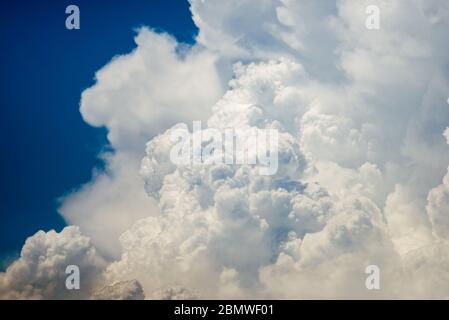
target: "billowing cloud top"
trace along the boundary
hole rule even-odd
[[[179,44],[172,37],[144,28],[139,31],[134,52],[114,59],[97,73],[97,84],[83,92],[80,111],[89,125],[106,126],[113,153],[105,154],[106,171],[95,175],[92,181],[64,200],[60,212],[70,225],[60,233],[41,231],[26,241],[21,257],[0,275],[0,296],[6,298],[72,298],[74,293],[64,289],[66,265],[78,264],[83,282],[77,298],[124,299],[248,298],[449,298],[449,223],[449,104],[449,46],[446,40],[449,27],[449,4],[446,0],[374,1],[253,0],[223,1],[190,0],[192,17],[199,30],[195,46]],[[238,129],[243,138],[252,128],[264,131],[275,129],[279,132],[278,168],[274,175],[259,175],[259,165],[240,165],[209,162],[195,165],[171,163],[172,132],[183,129],[192,140],[197,133],[191,131],[192,120],[203,120],[203,133]],[[381,270],[381,290],[366,290],[365,267],[376,264]],[[377,5],[380,10],[380,30],[366,29],[367,5]]]

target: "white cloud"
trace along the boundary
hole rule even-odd
[[[198,46],[190,47],[176,43],[175,39],[166,34],[158,34],[146,28],[140,30],[135,39],[137,47],[134,51],[126,55],[116,57],[108,64],[96,73],[96,84],[83,92],[80,110],[86,122],[94,126],[105,126],[108,130],[108,138],[114,148],[121,150],[141,150],[142,144],[156,134],[168,127],[180,121],[195,119],[204,119],[210,112],[210,107],[218,98],[222,91],[221,78],[217,71],[217,56]]]
[[[93,294],[92,298],[96,300],[143,300],[145,297],[141,286],[139,282],[135,280],[131,280],[129,281],[124,281],[115,283],[110,285],[106,285],[106,286],[100,289]]]
[[[83,299],[88,298],[99,279],[106,264],[102,258],[98,256],[89,238],[81,234],[78,227],[71,226],[65,228],[59,233],[51,230],[47,233],[40,231],[27,239],[22,249],[20,258],[10,265],[4,273],[0,273],[0,298],[5,299]],[[79,266],[80,274],[80,290],[67,290],[66,285],[66,268],[69,264]]]
[[[433,230],[436,236],[445,240],[449,240],[449,172],[443,179],[442,184],[432,189],[429,193],[427,198],[428,202],[426,207]]]
[[[449,159],[448,135],[449,113],[446,102],[449,84],[447,31],[449,27],[449,4],[443,0],[380,1],[282,0],[208,1],[190,0],[193,18],[200,30],[196,45],[188,48],[180,47],[173,38],[143,28],[136,39],[137,49],[129,54],[115,59],[97,73],[97,83],[82,94],[81,111],[85,120],[94,126],[106,126],[113,151],[106,159],[107,170],[64,200],[61,212],[69,223],[77,225],[111,261],[98,282],[115,297],[122,296],[122,287],[136,279],[141,285],[147,298],[173,299],[194,297],[205,298],[444,298],[449,296],[447,249],[449,200],[447,170]],[[200,165],[176,165],[169,160],[172,129],[187,128],[193,120],[208,120],[203,129],[279,129],[279,168],[274,176],[260,176],[256,167],[207,163]],[[30,272],[20,284],[9,285],[11,270],[1,275],[5,292],[18,296],[41,285]],[[365,267],[372,264],[379,265],[382,277],[380,292],[365,289]],[[367,4],[377,4],[381,11],[381,30],[368,30],[365,26]],[[28,268],[35,260],[20,258],[16,264]],[[44,298],[60,292],[52,291]]]
[[[59,211],[68,223],[80,226],[82,231],[90,236],[101,253],[110,258],[118,257],[120,253],[118,238],[136,220],[158,212],[157,206],[145,193],[142,187],[143,183],[139,176],[139,166],[144,153],[144,145],[147,140],[179,121],[190,121],[194,119],[204,119],[210,112],[210,107],[219,97],[222,91],[222,80],[218,71],[218,64],[216,55],[198,46],[191,47],[177,43],[175,39],[166,34],[159,34],[143,27],[135,38],[137,48],[127,55],[118,56],[96,73],[96,84],[83,92],[80,110],[85,121],[94,126],[105,126],[108,131],[108,136],[113,152],[105,155],[106,171],[94,174],[92,181],[66,197]]]
[[[106,155],[106,172],[95,173],[92,182],[85,185],[79,190],[65,198],[62,206],[59,210],[68,224],[78,225],[84,234],[88,235],[102,255],[108,258],[120,256],[119,236],[132,225],[135,220],[150,215],[158,213],[158,208],[154,201],[148,197],[143,188],[143,182],[138,173],[140,160],[136,160],[136,154],[118,152],[114,154]]]
[[[449,299],[447,284],[449,279],[449,273],[448,269],[449,263],[449,246],[448,242],[436,242],[436,243],[410,252],[402,261],[403,268],[402,275],[402,284],[400,296],[404,298],[425,299]]]
[[[335,34],[332,30],[331,18],[336,10],[336,2],[331,0],[318,1],[308,0],[299,1],[283,0],[271,0],[255,1],[251,0],[213,1],[189,0],[194,22],[199,28],[198,42],[213,50],[219,51],[222,56],[235,60],[274,59],[284,57],[301,59],[309,72],[323,79],[335,78],[336,69],[334,63],[335,57],[333,48],[337,45]]]
[[[398,184],[393,192],[387,198],[384,214],[387,221],[391,239],[394,243],[399,254],[403,255],[411,251],[430,244],[432,240],[431,235],[431,230],[429,221],[425,211],[425,202],[414,194],[412,188]]]

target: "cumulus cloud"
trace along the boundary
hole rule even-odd
[[[95,175],[92,182],[65,198],[60,211],[66,220],[80,229],[109,261],[107,265],[93,263],[94,252],[85,264],[97,266],[90,282],[100,298],[128,298],[143,295],[149,299],[213,298],[447,298],[449,294],[448,234],[449,230],[448,139],[449,110],[447,105],[449,81],[447,31],[449,27],[449,4],[443,0],[380,1],[246,0],[242,1],[190,0],[192,17],[199,29],[196,45],[183,47],[170,36],[142,28],[136,38],[137,48],[131,53],[114,59],[97,73],[97,83],[82,94],[81,113],[90,125],[106,127],[113,152],[105,155],[106,171]],[[229,128],[238,129],[237,137],[246,141],[251,130],[266,132],[275,128],[279,133],[278,168],[274,175],[259,175],[261,165],[236,165],[214,161],[215,153],[204,164],[171,163],[170,153],[175,143],[171,138],[173,132],[182,129],[189,141],[214,132],[224,133]],[[45,290],[56,277],[35,275],[30,270],[41,261],[52,258],[52,251],[42,252],[28,240],[21,258],[0,276],[0,292],[11,297],[67,297],[58,290]],[[375,4],[381,9],[381,27],[378,31],[365,28],[366,6]],[[373,263],[381,269],[381,290],[367,290],[365,268]],[[71,226],[60,234],[50,232],[46,237],[58,239],[75,238],[87,239]],[[192,132],[191,120],[203,120],[203,132]],[[63,256],[71,257],[69,252],[86,252],[69,245]],[[74,230],[77,236],[66,237],[67,230]],[[82,297],[90,297],[93,291],[89,288]]]
[[[135,220],[159,212],[155,202],[147,196],[143,188],[143,182],[139,175],[139,161],[137,154],[129,153],[118,152],[104,155],[107,169],[103,172],[95,172],[92,181],[83,186],[75,192],[65,197],[59,210],[68,224],[79,226],[83,233],[89,236],[101,254],[106,258],[110,259],[120,255],[119,236],[132,225]]]
[[[427,204],[426,209],[435,234],[439,238],[448,240],[449,236],[449,172],[443,179],[442,184],[434,188],[429,192],[427,200]]]
[[[145,297],[144,293],[140,284],[137,280],[129,280],[115,283],[104,287],[98,290],[94,293],[92,298],[95,300],[143,300]]]
[[[78,227],[70,226],[65,228],[59,233],[52,231],[46,232],[40,231],[26,240],[21,252],[20,258],[10,265],[4,273],[0,273],[0,298],[5,299],[83,299],[88,298],[96,284],[106,263],[96,252],[89,238],[81,234]],[[70,265],[78,266],[80,273],[80,290],[66,290],[66,268]]]
[[[141,151],[142,144],[153,135],[180,121],[195,119],[204,119],[206,115],[210,113],[210,105],[214,103],[222,91],[220,77],[217,71],[217,57],[213,53],[197,46],[190,47],[186,45],[178,44],[175,39],[167,34],[158,34],[153,31],[144,28],[139,31],[135,39],[137,47],[130,53],[122,56],[118,56],[96,73],[96,84],[82,93],[80,111],[85,121],[94,126],[105,126],[108,130],[108,138],[114,148],[121,149],[136,148]]]
[[[190,46],[178,43],[175,39],[167,34],[159,34],[147,28],[139,29],[135,40],[137,47],[131,53],[116,57],[96,73],[96,84],[82,93],[80,111],[85,121],[94,126],[104,126],[108,131],[108,139],[113,151],[102,155],[106,164],[106,172],[95,172],[92,181],[63,199],[60,211],[68,223],[78,225],[84,233],[89,234],[97,247],[108,258],[120,256],[118,238],[136,220],[158,211],[156,204],[145,194],[139,174],[139,165],[144,152],[144,145],[146,141],[177,122],[205,119],[210,112],[210,106],[220,97],[222,90],[222,79],[218,71],[219,65],[217,55],[199,46]]]

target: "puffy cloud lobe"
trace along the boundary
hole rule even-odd
[[[430,191],[427,199],[428,201],[426,208],[429,216],[430,221],[433,227],[433,230],[436,236],[442,239],[449,240],[449,172],[443,179],[443,183]]]
[[[448,259],[449,255],[449,243],[441,241],[410,252],[405,256],[402,263],[403,267],[402,275],[402,286],[398,285],[402,290],[399,295],[404,298],[425,299],[449,299],[447,284],[449,277],[447,269],[449,263]]]
[[[284,250],[279,255],[275,263],[261,268],[260,273],[260,281],[264,286],[268,297],[275,298],[334,298],[349,299],[389,297],[395,296],[391,287],[397,286],[397,281],[393,275],[397,274],[397,264],[399,260],[388,237],[378,208],[366,198],[352,198],[341,202],[332,210],[334,214],[323,229],[317,232],[306,234],[302,240],[292,236],[284,246]],[[365,275],[363,270],[375,260],[382,270],[382,292],[368,291],[364,285]]]
[[[366,136],[369,136],[369,127],[364,130],[355,127],[354,123],[351,119],[340,116],[320,113],[313,109],[305,114],[301,121],[301,143],[309,157],[323,161],[331,161],[337,159],[343,164],[353,164],[355,159],[365,158],[371,152],[373,142]]]
[[[105,286],[94,293],[93,298],[95,300],[143,300],[145,297],[143,290],[139,282],[135,280],[131,280],[129,281],[124,281]]]
[[[254,1],[250,0],[238,1],[212,1],[190,0],[193,19],[199,30],[197,41],[209,48],[219,51],[221,55],[232,60],[275,59],[286,57],[304,60],[308,72],[326,80],[335,77],[334,49],[337,44],[335,34],[332,30],[331,19],[336,10],[336,1],[328,0],[318,2],[311,0],[296,1],[284,0],[272,0]]]
[[[7,268],[6,272],[0,274],[0,298],[5,299],[87,299],[98,281],[106,264],[102,258],[98,256],[89,239],[81,234],[78,227],[71,226],[65,228],[59,233],[51,230],[47,233],[40,231],[28,239],[22,249],[20,258]],[[66,285],[66,268],[69,264],[79,266],[80,274],[80,290],[67,290]]]
[[[215,55],[199,47],[189,47],[177,43],[175,39],[166,34],[158,34],[146,28],[140,30],[135,39],[137,48],[129,54],[116,57],[108,64],[96,73],[96,84],[83,92],[80,110],[86,122],[94,126],[105,126],[108,130],[108,138],[114,148],[123,150],[134,149],[140,150],[146,140],[168,127],[178,122],[193,119],[203,119],[210,111],[210,107],[218,98],[222,91],[221,79],[217,72]]]
[[[412,188],[398,184],[392,193],[388,196],[385,207],[385,216],[393,243],[394,242],[398,252],[403,255],[412,250],[414,250],[426,245],[429,245],[432,241],[430,224],[425,211],[425,202],[414,194]]]

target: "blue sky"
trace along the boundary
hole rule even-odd
[[[60,229],[66,224],[57,212],[58,198],[89,180],[93,167],[102,167],[97,155],[106,144],[105,130],[91,127],[83,121],[78,109],[81,91],[94,84],[94,72],[103,66],[115,55],[131,51],[134,47],[134,29],[143,25],[169,32],[182,42],[192,42],[197,30],[191,19],[187,1],[175,0],[165,1],[118,1],[27,1],[19,0],[10,2],[2,1],[0,5],[0,31],[2,47],[0,54],[2,65],[0,75],[1,113],[0,122],[2,155],[0,159],[1,180],[0,185],[0,260],[6,260],[19,252],[25,238],[39,230]],[[70,4],[78,4],[81,14],[81,30],[69,30],[65,28],[65,7]]]

